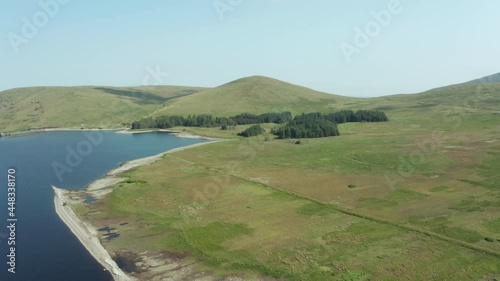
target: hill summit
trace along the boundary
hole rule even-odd
[[[235,80],[217,87],[194,94],[180,99],[174,100],[165,107],[162,113],[173,114],[199,114],[232,115],[244,112],[257,113],[290,111],[297,114],[305,112],[322,111],[326,111],[332,108],[339,102],[350,99],[350,98],[325,93],[321,92],[275,79],[262,76],[252,76]]]

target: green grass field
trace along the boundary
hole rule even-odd
[[[212,270],[221,275],[238,273],[243,276],[268,276],[290,280],[491,280],[499,278],[500,266],[498,255],[483,253],[482,248],[500,254],[498,219],[500,215],[500,191],[497,180],[498,120],[486,110],[464,110],[463,126],[452,127],[411,116],[410,112],[389,114],[391,121],[387,123],[361,123],[340,125],[340,137],[304,140],[300,146],[285,140],[264,141],[265,137],[244,139],[234,135],[247,126],[239,126],[233,131],[223,131],[216,128],[181,128],[193,133],[236,139],[230,142],[218,143],[169,155],[158,163],[129,172],[128,176],[143,183],[126,184],[116,189],[110,197],[94,207],[98,212],[86,218],[99,224],[106,218],[104,226],[124,220],[133,218],[135,227],[124,229],[120,238],[105,245],[113,250],[130,249],[131,244],[136,251],[161,250],[190,254],[185,260],[203,260],[199,270]],[[429,117],[439,118],[439,112],[428,112]],[[263,127],[268,131],[275,125],[267,124]]]
[[[78,214],[99,227],[109,226],[117,229],[121,237],[103,243],[111,252],[130,251],[137,253],[167,252],[185,265],[196,263],[196,269],[222,276],[237,275],[253,280],[266,276],[281,280],[500,280],[500,160],[500,92],[500,84],[466,84],[436,89],[420,94],[361,99],[330,96],[263,77],[250,77],[220,87],[157,103],[158,97],[139,95],[132,99],[149,99],[154,110],[146,110],[137,115],[208,113],[221,116],[244,112],[291,111],[295,113],[341,109],[379,109],[385,111],[391,121],[382,123],[351,123],[338,125],[341,136],[300,141],[273,139],[269,132],[276,124],[263,124],[267,132],[263,136],[244,139],[235,135],[249,126],[238,126],[233,130],[224,131],[217,128],[176,128],[200,135],[233,139],[166,155],[159,162],[124,173],[128,180],[117,185],[112,194],[97,203],[77,206]]]

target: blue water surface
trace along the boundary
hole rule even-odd
[[[157,154],[170,149],[203,142],[199,139],[178,138],[170,134],[162,133],[128,134],[117,134],[113,131],[60,131],[0,138],[0,280],[39,281],[107,281],[112,280],[110,275],[85,249],[57,215],[54,208],[52,185],[69,189],[82,189],[94,180],[103,176],[110,170],[127,161]],[[16,205],[15,214],[17,219],[16,226],[16,274],[8,272],[7,255],[9,254],[8,237],[7,173],[10,168],[15,169],[16,185]]]

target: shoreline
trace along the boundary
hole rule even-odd
[[[99,239],[99,235],[95,227],[88,222],[84,221],[77,216],[70,203],[78,202],[65,195],[70,191],[52,186],[54,191],[54,201],[56,213],[83,245],[87,250],[104,268],[110,272],[115,281],[135,281],[135,279],[122,271],[111,257],[110,253],[104,248]],[[125,162],[120,166],[109,171],[105,176],[94,181],[78,192],[92,195],[97,200],[114,190],[108,187],[127,179],[116,175],[134,168],[151,164],[161,159],[164,155],[181,151],[192,148],[217,142],[229,141],[232,139],[223,139],[207,138],[190,134],[183,132],[179,134],[170,131],[164,133],[172,133],[177,137],[181,137],[207,139],[209,141],[171,149],[152,156],[137,159]]]
[[[177,137],[184,138],[196,138],[213,141],[220,141],[223,139],[217,138],[204,136],[200,135],[196,135],[188,132],[179,130],[163,129],[153,129],[141,131],[133,131],[128,128],[117,128],[89,129],[73,127],[64,127],[60,128],[52,128],[36,129],[24,131],[4,132],[0,132],[0,137],[8,137],[23,136],[33,134],[49,132],[66,131],[116,131],[115,134],[136,134],[153,133],[157,132],[162,133],[168,133],[172,134]]]
[[[68,203],[70,200],[67,195],[66,195],[69,191],[52,186],[55,194],[54,199],[55,208],[56,212],[61,219],[87,250],[112,276],[115,281],[131,281],[135,280],[125,274],[111,257],[108,251],[100,243],[96,229],[91,225],[80,220],[72,208]]]
[[[155,129],[140,131],[132,131],[129,129],[125,129],[117,132],[115,133],[120,134],[135,134],[152,133],[156,132],[163,133],[169,133],[181,138],[197,138],[201,139],[215,141],[219,141],[223,139],[204,136],[198,135],[193,134],[185,131],[168,129]]]
[[[40,133],[48,132],[65,131],[110,131],[127,130],[122,128],[108,129],[110,128],[102,129],[92,129],[72,128],[68,127],[66,128],[54,128],[36,129],[24,131],[4,132],[0,132],[0,137],[8,137],[21,136]]]

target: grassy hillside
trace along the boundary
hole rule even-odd
[[[207,89],[191,87],[156,86],[120,88],[112,87],[44,87],[22,88],[0,92],[0,131],[24,130],[29,128],[50,127],[77,127],[81,124],[87,124],[96,127],[116,127],[125,122],[130,122],[151,115],[174,114],[184,115],[208,113],[220,116],[227,116],[244,112],[255,113],[290,111],[297,114],[305,112],[328,111],[342,107],[348,107],[350,103],[356,103],[358,99],[339,96],[323,93],[270,78],[255,76],[237,80],[212,89]]]
[[[132,121],[152,113],[168,101],[176,98],[190,95],[204,89],[193,87],[163,86],[154,86],[119,88],[115,87],[96,87],[86,86],[84,87],[43,87],[19,88],[0,92],[0,131],[8,131],[25,130],[30,128],[51,127],[78,127],[82,124],[86,124],[90,127],[120,127],[122,123]]]
[[[461,107],[469,109],[481,109],[495,112],[500,110],[500,83],[496,83],[496,76],[482,79],[482,83],[467,83],[439,88],[416,94],[397,95],[374,98],[354,98],[322,93],[313,90],[266,77],[254,76],[241,79],[179,99],[168,102],[164,108],[158,111],[157,115],[168,114],[179,114],[184,115],[205,113],[220,116],[228,116],[244,112],[255,113],[290,111],[295,114],[307,112],[329,112],[342,109],[377,109],[396,114],[403,114],[408,111],[423,112],[431,110],[436,112],[445,108],[454,110]]]
[[[260,76],[247,77],[211,89],[191,87],[167,86],[152,86],[119,88],[115,87],[39,87],[14,89],[0,92],[0,131],[11,131],[45,127],[78,127],[84,123],[92,127],[120,127],[122,123],[128,123],[147,116],[169,115],[177,114],[182,115],[207,113],[219,116],[229,116],[245,112],[252,113],[277,112],[289,111],[295,114],[307,112],[329,112],[341,109],[379,109],[393,115],[404,114],[411,112],[419,113],[432,112],[461,108],[472,110],[478,109],[496,112],[500,110],[500,103],[498,97],[500,90],[500,83],[496,83],[500,75],[495,75],[465,83],[431,90],[420,94],[387,96],[378,98],[353,98],[323,93],[274,79]]]
[[[234,139],[168,155],[154,164],[125,173],[127,180],[116,185],[115,191],[99,203],[78,206],[80,214],[100,227],[111,227],[120,237],[103,243],[112,252],[134,252],[140,258],[146,251],[153,256],[167,252],[181,267],[196,264],[198,270],[222,275],[237,274],[252,280],[266,275],[281,280],[497,280],[500,276],[500,173],[500,113],[500,86],[495,83],[449,86],[413,95],[401,95],[369,99],[346,99],[333,96],[335,108],[377,108],[385,110],[391,122],[373,123],[349,123],[339,125],[340,137],[302,140],[300,146],[293,141],[272,139],[269,132],[276,124],[264,124],[267,133],[261,137],[241,138],[235,135],[248,126],[223,131],[216,128],[179,128],[199,134]],[[175,104],[188,99],[194,102],[202,97],[201,92],[171,103]],[[227,113],[230,108],[213,106],[214,113]],[[328,108],[323,104],[313,109],[320,110]],[[219,93],[220,88],[204,92]],[[296,107],[300,112],[309,109]]]
[[[381,109],[400,109],[425,108],[430,109],[437,106],[443,106],[462,107],[472,109],[483,109],[496,111],[500,110],[500,83],[494,82],[489,83],[478,83],[480,84],[468,83],[455,85],[434,89],[418,94],[390,96],[376,99]]]
[[[200,92],[190,96],[173,101],[166,106],[159,114],[198,114],[202,113],[228,116],[244,112],[253,113],[278,112],[289,111],[297,114],[305,112],[324,111],[331,110],[345,103],[356,99],[328,94],[320,92],[274,79],[260,76],[253,76],[246,78],[242,78],[215,88]]]
[[[500,83],[500,73],[496,73],[498,74],[495,74],[487,76],[464,83],[465,84],[471,84],[478,85],[476,84],[494,83]]]
[[[50,126],[78,126],[82,123],[98,126],[115,126],[147,116],[167,114],[184,115],[206,113],[225,116],[246,112],[254,113],[290,111],[294,114],[317,111],[325,112],[343,109],[379,109],[386,112],[391,122],[373,123],[351,123],[339,125],[341,136],[317,139],[305,139],[298,145],[294,141],[273,139],[269,132],[276,124],[262,124],[267,131],[263,137],[241,138],[236,135],[248,126],[223,131],[216,128],[179,128],[198,134],[234,139],[164,156],[160,162],[125,173],[127,180],[117,185],[113,193],[97,203],[75,205],[80,215],[100,227],[109,227],[121,236],[112,240],[101,237],[106,248],[113,253],[132,253],[132,264],[141,264],[144,257],[166,257],[166,265],[173,260],[178,266],[172,272],[188,268],[221,276],[236,275],[250,280],[266,276],[273,280],[494,280],[500,279],[500,188],[499,184],[500,152],[500,84],[496,76],[415,94],[359,99],[326,94],[270,78],[256,76],[237,80],[212,89],[177,87],[47,87],[16,89],[0,93],[0,131]],[[166,279],[171,272],[144,271],[139,279],[153,280],[163,273]]]

